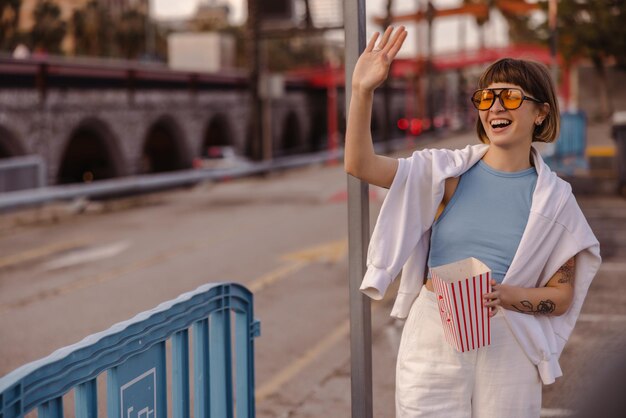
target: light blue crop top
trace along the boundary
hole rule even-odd
[[[532,167],[518,172],[505,172],[493,169],[481,160],[462,175],[455,192],[442,213],[432,227],[428,267],[434,267],[471,257],[479,259],[492,270],[492,276],[497,282],[501,283],[515,255],[528,220],[537,177],[536,169]]]

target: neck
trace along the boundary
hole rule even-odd
[[[483,157],[482,160],[493,169],[506,172],[515,172],[527,169],[533,166],[530,148],[530,143],[525,143],[505,148],[503,147],[490,144],[489,148]]]

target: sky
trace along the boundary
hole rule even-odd
[[[442,53],[458,51],[464,48],[472,49],[477,47],[479,38],[477,28],[472,17],[451,17],[439,19],[433,24],[434,38],[434,53]],[[152,13],[156,18],[177,17],[183,17],[191,15],[201,0],[151,0]],[[486,46],[502,46],[508,43],[507,29],[505,21],[498,12],[492,14],[491,19],[487,25]],[[230,22],[237,25],[245,20],[247,0],[211,0],[219,4],[228,4],[231,8]],[[367,33],[369,38],[377,28],[371,22],[371,17],[377,15],[382,16],[387,0],[366,0],[366,13],[368,17]],[[407,25],[409,35],[399,55],[404,56],[412,55],[416,52],[419,35],[415,24]],[[414,11],[417,0],[395,0],[394,13],[405,13]],[[435,7],[444,8],[457,6],[461,4],[463,0],[434,0]],[[423,40],[425,36],[425,26],[421,30]]]

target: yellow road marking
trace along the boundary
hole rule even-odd
[[[302,261],[295,261],[280,267],[266,274],[255,280],[246,286],[251,292],[255,293],[260,291],[276,282],[281,280],[285,278],[289,275],[299,270],[305,266],[310,263]]]
[[[350,324],[349,320],[345,320],[339,325],[332,332],[303,354],[277,373],[255,391],[255,398],[257,402],[260,402],[279,390],[285,384],[333,347],[338,342],[342,339],[348,336],[350,329]],[[379,304],[371,305],[371,312],[373,313],[378,310]]]
[[[331,348],[336,343],[347,335],[349,331],[349,321],[345,320],[327,336],[286,367],[276,374],[268,381],[255,391],[256,402],[260,402],[279,390],[283,385],[294,377],[306,367]]]
[[[8,267],[9,266],[22,263],[51,255],[56,253],[86,245],[87,242],[80,240],[74,240],[65,242],[57,243],[25,251],[0,258],[0,268]]]
[[[283,255],[281,258],[285,260],[302,260],[310,262],[325,261],[336,263],[340,261],[346,254],[348,250],[348,243],[347,239],[340,239],[342,240],[333,241],[302,250]]]
[[[285,278],[308,265],[317,262],[327,262],[338,263],[346,255],[347,249],[347,239],[341,239],[343,240],[333,241],[287,254],[282,255],[280,258],[287,261],[286,264],[266,274],[246,285],[251,292],[255,293]]]
[[[204,240],[198,240],[179,247],[175,250],[169,250],[137,261],[128,265],[119,267],[93,276],[87,276],[55,288],[43,290],[37,293],[9,303],[0,304],[0,312],[23,306],[52,297],[61,295],[96,284],[167,261],[179,255],[187,254],[191,251],[204,247]],[[338,240],[312,248],[285,255],[284,259],[291,259],[288,263],[266,274],[255,280],[247,286],[252,292],[257,292],[285,278],[306,266],[319,260],[332,259],[339,260],[338,256],[344,256],[345,252],[336,252],[338,248]],[[314,253],[318,255],[315,257],[310,255]],[[307,256],[301,254],[308,254]]]
[[[616,153],[616,150],[614,146],[591,146],[586,148],[586,155],[589,157],[614,157]]]

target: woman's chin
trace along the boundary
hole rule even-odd
[[[494,135],[489,132],[488,136],[490,144],[498,146],[506,147],[518,145],[521,142],[514,137],[509,135]]]

